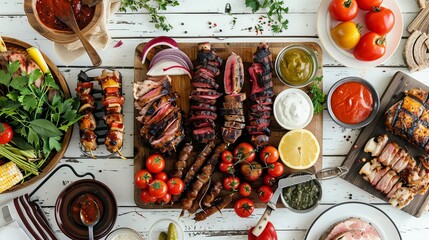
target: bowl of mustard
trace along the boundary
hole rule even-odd
[[[275,70],[276,74],[281,82],[290,87],[298,88],[306,86],[312,82],[316,76],[316,73],[319,65],[317,56],[314,50],[304,45],[293,44],[282,49],[276,58],[275,63]]]

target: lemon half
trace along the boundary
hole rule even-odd
[[[284,164],[288,167],[294,169],[306,169],[312,166],[317,162],[320,152],[320,146],[317,139],[313,133],[305,129],[298,129],[287,132],[282,138],[279,144],[278,149],[280,157]]]

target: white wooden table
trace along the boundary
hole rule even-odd
[[[313,41],[321,44],[317,36],[316,25],[317,10],[320,0],[285,0],[285,5],[289,7],[290,12],[287,16],[290,22],[288,30],[280,34],[275,34],[265,31],[261,36],[243,29],[254,26],[261,13],[251,14],[250,10],[244,6],[244,0],[213,0],[209,1],[193,0],[179,0],[180,6],[170,9],[166,15],[175,29],[167,33],[158,30],[148,23],[149,15],[142,13],[119,13],[112,17],[107,26],[115,42],[104,51],[100,53],[103,60],[103,66],[117,68],[121,71],[124,77],[124,91],[126,99],[124,110],[126,118],[126,133],[123,153],[128,160],[114,159],[88,159],[82,156],[78,149],[78,132],[74,132],[72,141],[61,163],[71,164],[78,172],[93,172],[96,178],[109,186],[115,194],[119,207],[118,216],[115,227],[129,227],[135,229],[145,237],[152,223],[162,218],[177,218],[180,212],[176,210],[148,210],[137,208],[133,199],[133,110],[131,85],[133,78],[134,50],[139,43],[146,42],[155,36],[166,35],[173,37],[180,42],[200,42],[204,41],[217,42],[228,41],[232,42],[247,41]],[[385,211],[394,220],[404,239],[429,239],[429,213],[424,214],[421,218],[416,218],[394,208],[355,186],[341,179],[323,181],[324,194],[321,205],[312,212],[304,214],[296,214],[286,209],[277,209],[272,216],[272,221],[276,227],[280,239],[303,239],[306,231],[315,218],[326,209],[338,203],[349,201],[360,201],[373,204]],[[90,66],[90,61],[85,55],[68,67],[54,54],[52,42],[44,38],[31,28],[24,13],[22,0],[1,0],[0,5],[0,35],[16,38],[38,47],[57,64],[67,80],[71,89],[75,87],[77,72]],[[187,217],[179,220],[186,233],[186,239],[247,239],[247,229],[254,225],[264,210],[258,208],[249,219],[239,219],[232,209],[226,209],[205,221],[197,223]],[[323,58],[324,90],[326,93],[334,82],[346,76],[356,76],[370,80],[380,94],[384,92],[388,82],[397,70],[409,73],[402,58],[405,41],[409,34],[404,29],[404,35],[399,47],[393,56],[381,66],[366,70],[360,70],[343,67],[324,51]],[[325,110],[324,114],[323,155],[323,167],[337,166],[341,164],[359,132],[358,130],[344,130],[334,124]],[[43,207],[60,239],[68,239],[57,227],[53,213],[53,208],[58,194],[65,185],[76,179],[65,169],[45,185],[38,193]],[[419,10],[414,0],[397,0],[403,14],[405,27],[414,18]],[[35,185],[13,193],[0,195],[0,203],[18,196],[32,191]],[[415,78],[429,85],[428,71],[410,74]],[[225,3],[232,4],[232,16],[224,14]],[[114,43],[120,40],[124,43],[120,48],[113,48]],[[209,21],[217,23],[218,28],[209,28]],[[237,18],[235,26],[230,25],[233,16]]]

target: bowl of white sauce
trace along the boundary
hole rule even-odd
[[[130,228],[118,228],[110,233],[106,238],[106,240],[143,240],[143,237],[136,231]]]
[[[274,116],[279,125],[284,128],[288,130],[298,129],[305,128],[311,121],[313,117],[313,112],[314,110],[312,102],[309,96],[303,91],[299,89],[294,88],[290,88],[283,91],[275,97],[274,106]]]

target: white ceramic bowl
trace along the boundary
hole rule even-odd
[[[274,117],[281,127],[282,127],[288,130],[299,129],[305,128],[311,121],[313,117],[314,109],[311,99],[305,92],[299,89],[294,88],[290,88],[283,91],[279,94],[276,97],[273,106]],[[278,107],[279,109],[280,99],[284,96],[291,93],[295,93],[300,95],[303,96],[310,108],[310,112],[306,120],[303,124],[299,125],[294,125],[296,126],[289,125],[280,118],[280,113]]]
[[[105,240],[128,239],[126,240],[143,240],[144,238],[136,231],[130,228],[118,228],[110,233],[106,238]]]
[[[166,232],[167,234],[169,224],[172,223],[174,223],[175,224],[178,236],[177,240],[183,240],[185,239],[184,234],[184,232],[181,226],[177,221],[170,219],[160,219],[153,224],[149,230],[148,239],[149,240],[158,240],[161,232]]]

